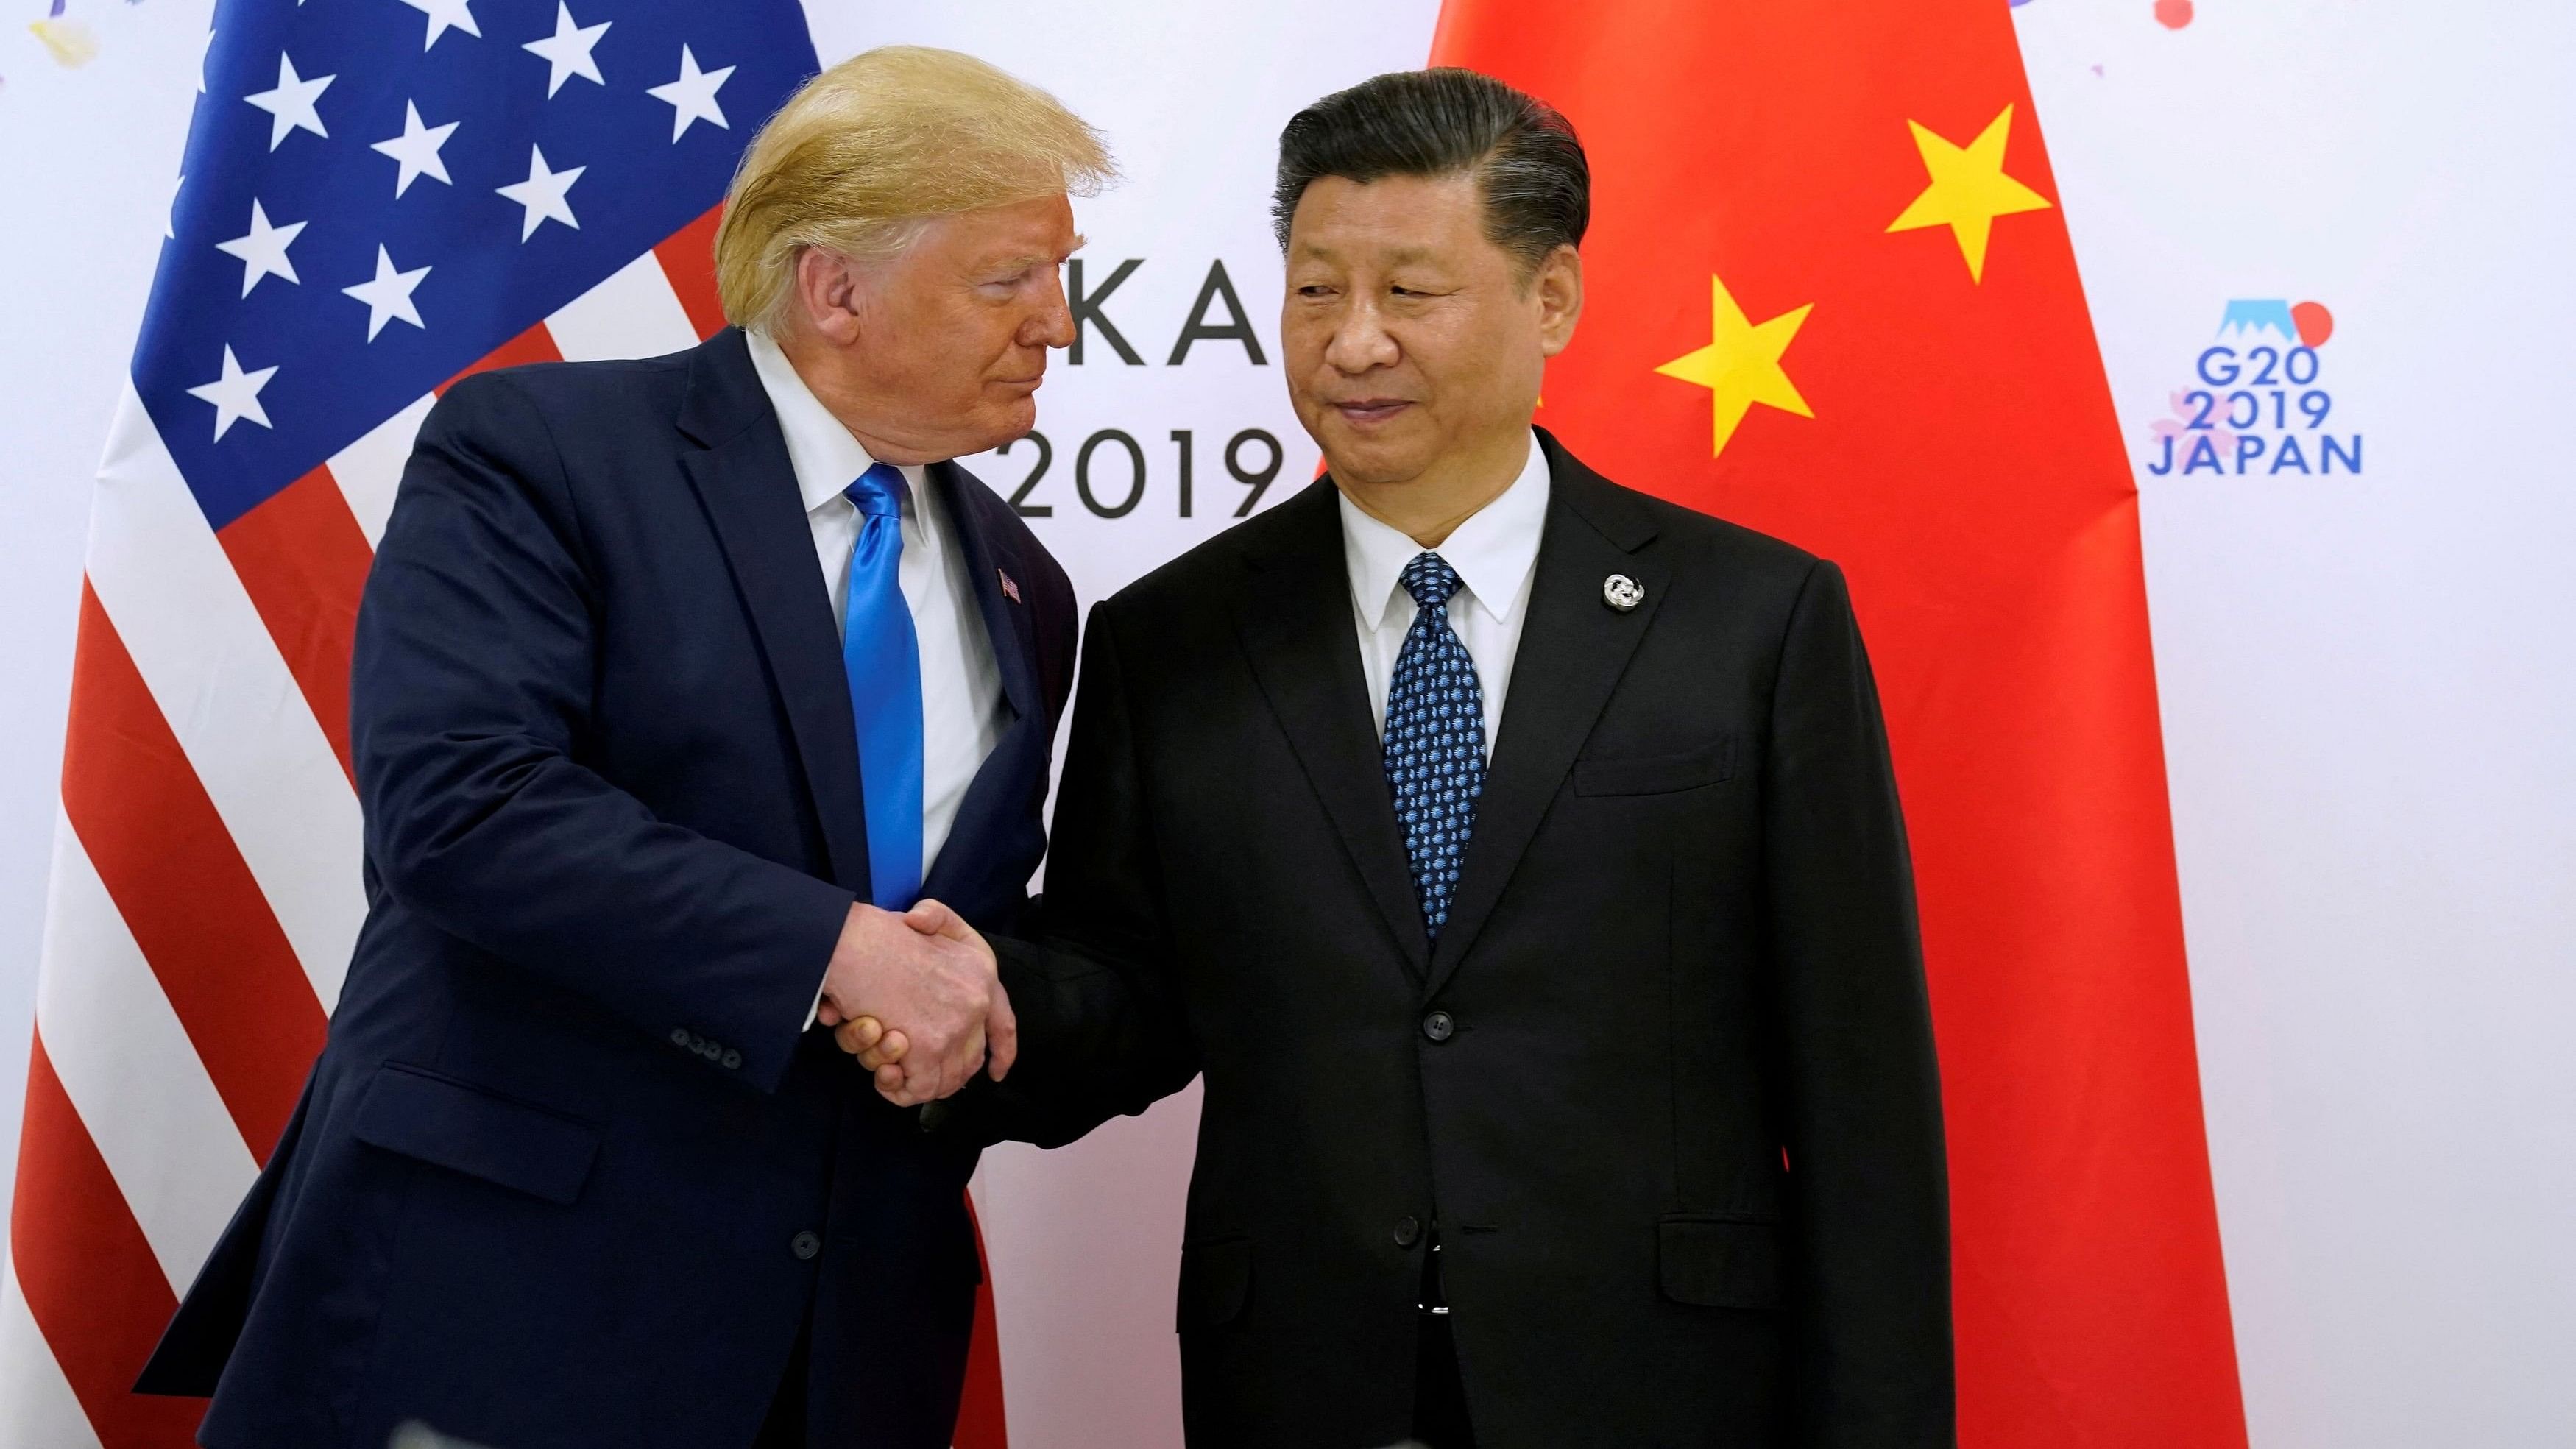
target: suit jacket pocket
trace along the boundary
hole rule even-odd
[[[1621,757],[1577,760],[1573,773],[1574,788],[1578,795],[1607,796],[1672,793],[1729,780],[1732,775],[1733,737],[1723,736],[1709,744],[1680,754],[1640,757]]]
[[[1781,1305],[1781,1228],[1775,1221],[1712,1214],[1681,1214],[1659,1219],[1661,1291],[1680,1304],[1770,1310]]]
[[[592,1125],[406,1064],[389,1063],[379,1069],[357,1110],[352,1133],[359,1141],[560,1204],[576,1201],[598,1148],[599,1130]]]
[[[1179,1284],[1176,1331],[1221,1325],[1238,1317],[1248,1301],[1252,1272],[1252,1242],[1246,1238],[1231,1238],[1184,1244]]]

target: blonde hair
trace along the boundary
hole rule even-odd
[[[862,53],[822,72],[797,91],[753,139],[734,176],[714,246],[718,291],[727,319],[748,329],[769,330],[791,297],[797,256],[815,246],[867,262],[902,252],[935,217],[1062,194],[1093,195],[1117,177],[1101,135],[1048,94],[978,59],[949,50],[891,45]]]

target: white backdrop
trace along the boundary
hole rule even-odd
[[[2575,331],[2576,11],[2540,0],[2423,6],[2392,0],[2205,0],[2185,27],[2160,25],[2148,0],[2030,0],[2014,13],[2145,500],[2147,558],[2210,1139],[2249,1420],[2259,1449],[2576,1443],[2576,1053],[2560,1045],[2576,996],[2576,495],[2560,427]],[[1289,111],[1324,91],[1425,55],[1437,0],[1209,6],[1162,0],[879,6],[810,0],[817,49],[827,60],[895,39],[967,48],[1048,86],[1110,133],[1131,181],[1080,211],[1087,288],[1142,259],[1103,308],[1143,362],[1125,365],[1096,330],[1040,397],[1053,460],[1028,497],[1056,511],[1039,525],[1089,599],[1222,526],[1248,490],[1227,474],[1227,442],[1257,428],[1282,445],[1273,498],[1310,476],[1315,455],[1286,409],[1275,370],[1276,262],[1263,215],[1271,139]],[[0,293],[0,1049],[0,1150],[16,1137],[90,473],[140,314],[192,94],[208,0],[70,0],[98,56],[66,68],[21,25],[0,33],[0,250],[15,285]],[[1178,1443],[1170,1301],[1194,1096],[1057,1153],[998,1149],[981,1173],[1014,1435],[1032,1446],[1164,1446]],[[2146,472],[2231,301],[2323,302],[2336,328],[2320,352],[2336,433],[2366,440],[2360,475]],[[1120,518],[1096,517],[1075,489],[1083,443],[1113,429],[1132,436],[1146,464],[1142,499]],[[1271,366],[1220,338],[1167,362],[1213,264],[1222,263]],[[1091,445],[1092,497],[1115,507],[1132,476],[1122,443]],[[1037,460],[1027,443],[978,470],[1009,492]],[[1193,516],[1179,517],[1177,429],[1191,433]],[[1269,450],[1247,440],[1236,461],[1258,473]]]
[[[2258,1447],[2576,1444],[2576,1055],[2563,1042],[2576,998],[2576,497],[2559,426],[2576,377],[2561,339],[2576,322],[2576,203],[2564,179],[2576,175],[2576,19],[2563,4],[2206,3],[2188,30],[2166,34],[2137,6],[2031,4],[2020,12],[2025,53],[2122,418],[2141,461],[2231,299],[2320,300],[2337,321],[2320,353],[2335,412],[2327,430],[2366,436],[2362,476],[2141,476],[2146,558],[2215,1185],[2252,1440]]]

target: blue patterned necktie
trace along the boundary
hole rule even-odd
[[[907,910],[918,897],[924,867],[922,833],[924,736],[922,684],[915,624],[900,586],[900,506],[906,483],[896,467],[879,462],[844,491],[860,513],[860,529],[848,564],[843,656],[855,720],[864,799],[873,903],[889,910]]]
[[[1411,875],[1431,942],[1436,942],[1447,919],[1485,776],[1483,699],[1473,659],[1449,623],[1446,605],[1462,584],[1454,569],[1436,553],[1425,551],[1409,562],[1400,579],[1418,607],[1394,670],[1386,706],[1383,760],[1397,815],[1404,830]]]

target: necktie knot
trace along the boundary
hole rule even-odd
[[[900,517],[900,503],[906,487],[902,473],[893,465],[878,462],[869,468],[843,492],[863,516],[894,518]]]
[[[1405,567],[1400,576],[1403,586],[1419,607],[1436,608],[1444,607],[1461,586],[1462,581],[1452,566],[1435,552],[1425,551],[1414,557]]]

